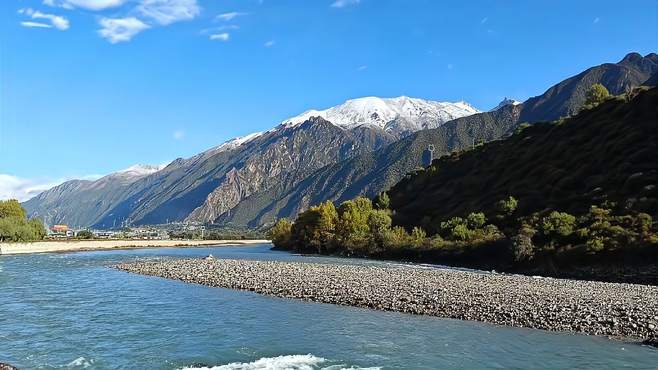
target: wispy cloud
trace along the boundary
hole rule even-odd
[[[52,25],[38,22],[26,21],[20,22],[20,24],[25,27],[48,28],[52,28]]]
[[[369,67],[366,65],[362,65],[358,67],[357,70],[360,71],[364,71]]]
[[[49,23],[28,21],[21,22],[21,25],[28,27],[55,28],[62,31],[67,30],[70,26],[68,19],[62,16],[51,14],[43,13],[39,11],[35,10],[31,8],[22,8],[24,9],[19,9],[18,13],[25,15],[31,18],[36,20],[43,19],[49,21]]]
[[[210,40],[223,41],[228,41],[230,38],[230,34],[225,32],[223,33],[211,34],[209,37]]]
[[[32,179],[24,178],[7,174],[0,174],[0,200],[12,199],[16,199],[22,202],[28,200],[46,190],[47,190],[73,178],[63,178],[55,180],[46,178]],[[103,177],[100,175],[88,175],[80,178],[80,179],[93,180]]]
[[[264,46],[269,48],[270,47],[271,47],[275,45],[275,41],[274,40],[270,40],[266,42],[265,41]]]
[[[230,21],[237,17],[247,15],[248,13],[241,12],[237,12],[233,11],[235,12],[228,12],[220,14],[215,17],[216,20],[226,21]]]
[[[135,17],[128,17],[126,18],[101,18],[99,22],[101,28],[98,32],[100,36],[106,39],[113,44],[130,41],[133,37],[142,31],[151,27]]]
[[[48,6],[65,8],[66,9],[81,8],[89,10],[96,11],[117,7],[123,5],[127,0],[43,0],[43,4]]]
[[[161,25],[168,25],[175,22],[194,19],[193,18],[200,14],[200,8],[196,0],[141,0],[141,1],[137,8],[137,12],[143,16],[152,20]]]
[[[172,135],[175,140],[181,140],[184,138],[185,134],[186,133],[182,130],[177,130],[173,132],[173,135]]]
[[[357,5],[359,4],[361,0],[335,0],[331,5],[331,7],[337,8],[341,8],[349,6]]]

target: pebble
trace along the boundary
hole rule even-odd
[[[650,343],[658,343],[655,320],[658,309],[658,286],[560,279],[538,279],[527,276],[485,273],[438,268],[434,269],[395,265],[368,266],[346,264],[236,260],[204,258],[200,259],[149,259],[119,264],[113,267],[128,272],[184,281],[208,286],[252,291],[259,294],[327,303],[467,320],[475,320],[494,324],[622,338]]]

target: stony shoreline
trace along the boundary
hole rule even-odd
[[[383,267],[296,262],[209,259],[152,259],[120,264],[112,267],[128,272],[172,279],[215,287],[253,291],[260,294],[319,302],[491,323],[501,325],[594,335],[601,335],[625,340],[655,342],[658,338],[658,287],[645,285],[609,283],[484,273],[456,270],[393,265]]]

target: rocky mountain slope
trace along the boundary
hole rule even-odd
[[[619,64],[608,63],[593,67],[553,86],[540,96],[530,98],[520,105],[510,102],[497,109],[456,119],[435,129],[419,131],[377,151],[362,154],[340,163],[333,164],[319,170],[293,187],[285,188],[271,188],[245,199],[229,214],[224,215],[220,221],[238,224],[258,225],[283,217],[294,218],[298,212],[327,199],[340,202],[361,195],[372,196],[392,186],[407,173],[428,163],[428,144],[435,145],[434,157],[469,147],[478,142],[495,140],[510,134],[522,122],[548,121],[574,112],[585,102],[585,92],[593,83],[601,83],[613,93],[621,93],[641,84],[658,71],[658,55],[652,54],[642,57],[635,53],[630,53]]]
[[[25,202],[24,206],[32,216],[42,217],[46,223],[66,223],[77,226],[113,227],[123,224],[152,224],[173,221],[213,222],[251,194],[278,186],[284,188],[292,187],[314,171],[325,166],[381,147],[412,131],[431,125],[437,126],[450,119],[478,112],[465,103],[443,103],[403,97],[390,99],[370,98],[356,99],[326,111],[332,118],[345,117],[337,123],[330,122],[318,116],[306,114],[286,120],[280,125],[266,132],[260,132],[234,139],[188,159],[177,159],[164,168],[156,170],[140,167],[109,175],[97,182],[67,182]],[[355,119],[352,125],[348,119]]]

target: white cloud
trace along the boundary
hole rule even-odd
[[[21,22],[21,25],[28,27],[56,28],[59,30],[63,31],[68,29],[70,25],[68,19],[62,16],[52,14],[48,14],[37,11],[29,8],[18,9],[18,13],[29,16],[32,19],[44,19],[49,21],[52,27],[48,27],[48,25],[42,22]]]
[[[73,178],[65,178],[56,180],[50,179],[31,179],[23,178],[7,174],[0,174],[0,200],[12,199],[16,199],[22,202],[28,200],[42,192],[60,184],[71,179]],[[81,178],[87,180],[95,180],[101,177],[101,175],[88,175]]]
[[[239,12],[226,12],[228,13],[223,13],[216,16],[215,19],[225,21],[230,21],[235,18],[239,16],[243,16],[248,14],[247,13]]]
[[[129,41],[140,32],[151,27],[135,17],[128,17],[126,18],[104,18],[100,19],[99,23],[102,28],[98,32],[102,37],[108,40],[112,44]]]
[[[230,36],[230,34],[225,32],[224,33],[212,34],[209,37],[210,40],[227,41],[229,40]]]
[[[264,46],[269,48],[270,47],[274,46],[275,45],[275,41],[273,40],[271,40],[266,42],[265,41]]]
[[[107,9],[117,7],[123,5],[127,0],[43,0],[43,4],[53,7],[59,7],[67,9],[80,8],[95,11]]]
[[[176,140],[182,140],[184,138],[185,134],[183,130],[175,130],[173,134],[173,138]]]
[[[24,21],[19,23],[25,27],[48,28],[52,28],[52,25],[38,22]]]
[[[197,0],[141,0],[141,2],[136,9],[138,13],[145,17],[149,18],[162,25],[167,25],[175,22],[193,19],[200,13],[200,8],[197,3]]]
[[[360,0],[335,0],[331,5],[331,7],[337,8],[341,8],[354,5],[358,5],[360,2]]]
[[[362,65],[358,67],[357,70],[359,71],[363,71],[367,69],[369,67],[366,65]]]

